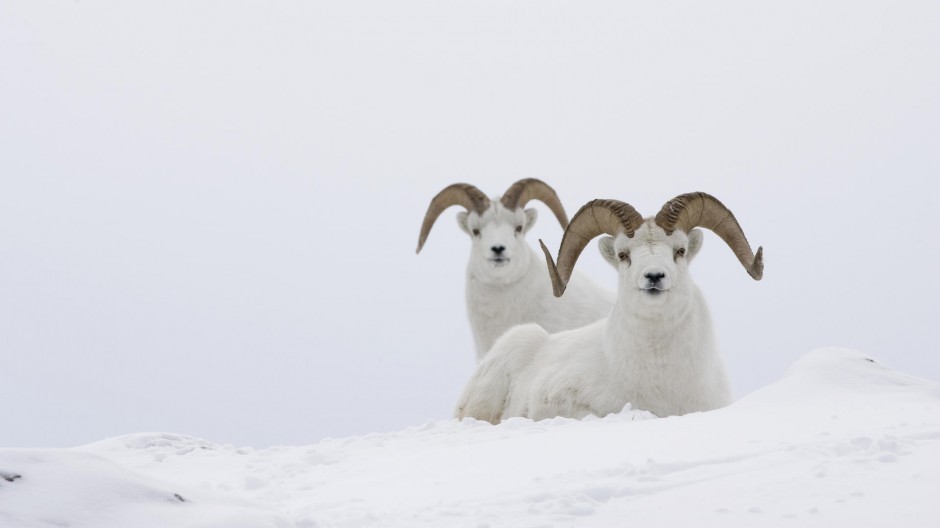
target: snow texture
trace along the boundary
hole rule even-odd
[[[70,449],[0,449],[0,526],[7,528],[58,526],[107,528],[133,526],[242,527],[486,526],[493,527],[617,526],[628,522],[634,526],[937,526],[940,511],[940,383],[897,372],[858,352],[830,347],[811,352],[794,364],[782,380],[756,391],[724,409],[663,419],[630,408],[603,418],[542,420],[511,419],[496,426],[476,421],[439,421],[395,432],[336,439],[299,447],[239,448],[175,434],[142,432]]]

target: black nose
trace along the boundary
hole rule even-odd
[[[501,246],[495,246],[491,247],[491,249],[497,256],[502,254],[502,252],[506,249],[505,246],[499,245]]]
[[[650,281],[650,283],[654,285],[659,283],[660,280],[665,277],[665,273],[659,272],[655,273],[647,273],[643,276]]]

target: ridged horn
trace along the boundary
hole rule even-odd
[[[655,218],[655,223],[665,230],[668,235],[678,228],[687,233],[695,227],[702,227],[711,230],[727,243],[750,276],[756,280],[761,280],[763,272],[763,260],[762,247],[758,248],[755,256],[738,222],[730,210],[714,197],[704,192],[695,192],[680,195],[666,202]]]
[[[566,228],[568,224],[568,217],[554,189],[539,179],[527,178],[518,181],[509,187],[500,200],[503,206],[510,210],[524,207],[531,199],[539,200],[546,204],[560,223],[562,228]]]
[[[435,221],[444,210],[453,205],[461,205],[468,211],[474,211],[482,215],[490,205],[490,199],[475,186],[464,183],[455,183],[443,189],[431,200],[422,224],[416,253],[420,252]]]
[[[555,296],[560,297],[564,292],[578,258],[585,247],[592,239],[601,234],[616,236],[621,232],[632,238],[643,222],[643,218],[631,205],[617,200],[595,199],[584,205],[575,215],[565,230],[559,251],[557,267],[543,241],[539,241],[546,258]]]

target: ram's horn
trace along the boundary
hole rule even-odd
[[[756,280],[761,280],[763,272],[763,258],[762,247],[759,247],[755,256],[741,227],[730,210],[714,197],[701,191],[678,196],[667,202],[655,217],[655,223],[665,230],[670,235],[674,230],[679,229],[687,233],[695,227],[702,227],[711,230],[727,243],[750,276]]]
[[[547,205],[560,223],[562,228],[566,228],[568,224],[568,219],[565,211],[554,189],[542,181],[534,178],[520,179],[509,187],[500,200],[503,206],[510,210],[514,210],[525,207],[528,202],[533,199],[541,201]]]
[[[551,253],[540,239],[540,243],[546,258],[555,296],[560,297],[564,292],[579,256],[590,240],[601,234],[616,236],[622,232],[631,239],[643,222],[642,216],[629,204],[615,200],[596,199],[584,205],[575,215],[565,230],[559,251],[557,264],[552,260]]]
[[[445,188],[432,199],[426,213],[422,224],[416,253],[420,252],[435,221],[444,210],[453,205],[460,205],[469,211],[474,211],[482,215],[490,205],[490,201],[488,197],[473,185],[462,183],[455,183]]]

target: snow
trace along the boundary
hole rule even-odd
[[[0,472],[23,478],[0,482],[0,527],[64,526],[102,528],[136,526],[237,527],[486,526],[730,526],[936,526],[940,512],[940,383],[898,372],[859,352],[829,347],[806,354],[779,380],[720,410],[662,419],[629,407],[619,414],[580,421],[560,418],[536,422],[514,418],[496,426],[476,421],[443,420],[389,433],[325,440],[313,445],[258,449],[225,445],[167,432],[131,434],[69,449],[0,449]]]
[[[291,526],[287,520],[275,512],[255,506],[245,506],[242,501],[196,492],[181,495],[170,485],[129,470],[105,458],[77,449],[5,449],[0,456],[0,466],[15,467],[19,478],[0,486],[0,526],[6,528],[48,526],[153,527],[222,527]]]
[[[826,342],[861,348],[904,371],[940,380],[936,314],[940,312],[940,277],[929,264],[940,260],[940,217],[916,199],[937,194],[940,162],[940,3],[932,0],[803,2],[515,2],[444,0],[320,2],[46,2],[0,1],[0,262],[0,528],[69,527],[642,526],[940,526],[939,386],[837,348],[800,354]],[[523,177],[540,177],[555,187],[570,212],[594,197],[624,199],[646,213],[684,191],[707,190],[732,208],[754,243],[767,248],[767,277],[754,284],[716,237],[707,242],[693,270],[709,302],[738,402],[719,411],[661,420],[631,408],[608,418],[488,423],[444,421],[475,365],[463,293],[467,243],[451,220],[417,258],[412,251],[427,200],[447,184],[464,180],[494,194]],[[596,253],[578,266],[610,289],[617,280]],[[557,247],[562,233],[544,214],[529,238]],[[900,259],[916,268],[911,291],[895,287]]]

